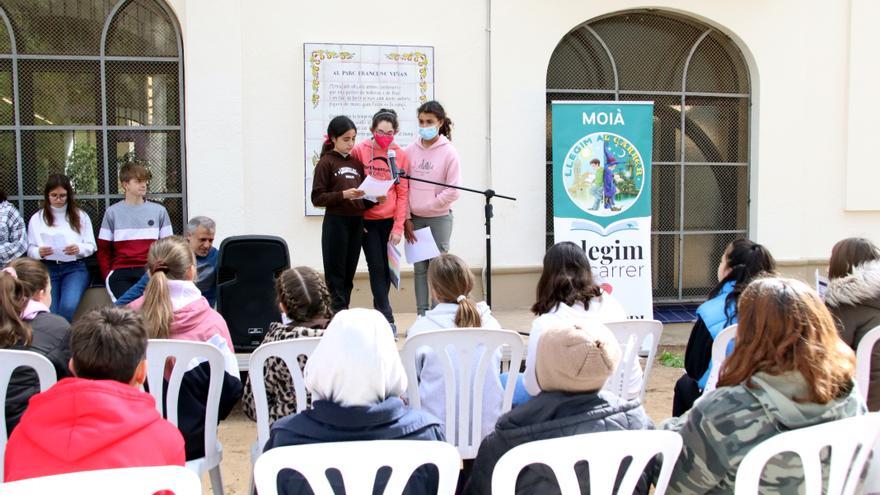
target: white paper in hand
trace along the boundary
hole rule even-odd
[[[392,185],[394,184],[393,180],[381,181],[376,179],[371,176],[367,175],[363,183],[358,188],[358,190],[363,191],[366,197],[374,197],[385,196]]]
[[[47,260],[55,260],[63,262],[76,261],[76,255],[66,255],[63,251],[68,244],[67,240],[63,234],[56,234],[52,235],[45,233],[41,233],[41,240],[44,246],[51,247],[53,250],[53,254],[46,257]]]
[[[405,251],[407,262],[413,264],[422,261],[431,259],[441,254],[433,237],[430,227],[425,227],[414,232],[417,239],[415,243],[405,242]]]

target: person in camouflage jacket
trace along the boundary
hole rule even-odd
[[[680,418],[672,418],[662,425],[663,429],[679,432],[683,439],[683,449],[674,468],[668,491],[680,494],[733,494],[736,472],[744,456],[755,446],[778,433],[863,414],[867,408],[854,387],[855,362],[853,353],[837,336],[832,317],[814,291],[801,282],[787,279],[767,278],[755,281],[743,292],[739,304],[740,321],[737,336],[737,346],[722,368],[719,388],[699,399],[691,410]],[[800,460],[795,454],[788,453],[773,458],[764,471],[761,488],[774,493],[803,493],[803,472]]]

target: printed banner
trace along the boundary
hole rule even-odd
[[[554,230],[555,242],[571,241],[583,247],[591,263],[593,274],[607,292],[613,294],[623,305],[630,319],[652,319],[651,249],[651,166],[653,115],[653,102],[593,102],[553,101],[552,107],[553,179]]]
[[[305,215],[323,215],[323,209],[314,207],[310,199],[314,168],[318,161],[329,121],[335,116],[345,115],[351,118],[357,126],[358,140],[369,139],[372,115],[381,108],[395,109],[399,117],[400,131],[394,140],[403,148],[416,138],[418,130],[417,109],[422,103],[434,99],[434,56],[432,47],[342,44],[304,44],[305,72],[304,76],[305,134]]]

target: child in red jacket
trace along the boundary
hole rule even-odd
[[[185,464],[184,440],[178,429],[159,415],[153,397],[139,389],[145,380],[147,335],[141,316],[129,310],[111,307],[105,307],[85,315],[72,326],[70,344],[72,356],[69,365],[76,378],[65,378],[45,392],[35,395],[8,443],[5,458],[5,482],[74,472],[103,469]]]

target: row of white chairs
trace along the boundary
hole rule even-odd
[[[516,481],[521,470],[532,464],[543,464],[552,469],[563,495],[581,494],[574,466],[584,460],[588,463],[590,492],[594,494],[632,493],[651,459],[660,463],[653,494],[664,495],[683,441],[676,432],[641,430],[593,433],[527,443],[513,448],[500,458],[492,474],[492,494],[506,495],[515,493]],[[383,492],[388,495],[401,494],[412,472],[427,463],[437,466],[439,495],[454,494],[459,471],[460,456],[454,447],[444,442],[390,440],[315,444],[283,447],[270,450],[258,459],[254,471],[257,489],[264,495],[277,494],[278,476],[284,469],[293,469],[305,478],[316,495],[329,495],[334,493],[326,474],[331,468],[339,470],[348,495],[372,494],[376,473],[385,466],[393,469]],[[779,434],[761,443],[745,456],[737,470],[734,490],[737,495],[760,494],[760,482],[766,463],[781,453],[794,453],[801,459],[806,494],[852,495],[856,493],[873,445],[880,434],[880,415],[874,413]],[[93,471],[31,479],[0,485],[0,494],[9,495],[40,493],[96,494],[125,493],[149,494],[168,488],[178,495],[195,495],[201,493],[198,477],[190,470],[177,467],[154,467]],[[830,447],[827,485],[823,480],[821,455]],[[631,459],[623,472],[618,490],[614,490],[620,470],[626,459]]]

